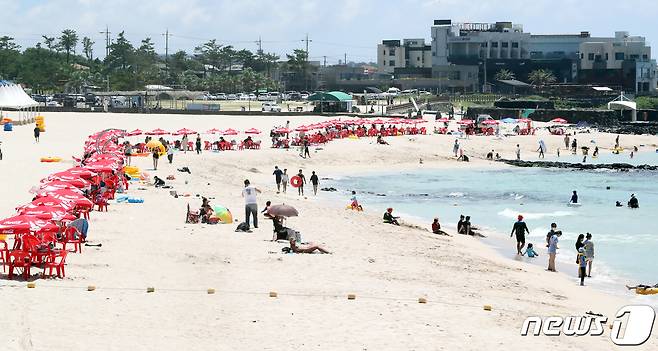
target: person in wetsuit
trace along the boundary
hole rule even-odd
[[[577,191],[574,190],[572,195],[570,203],[574,204],[578,204],[578,198]]]
[[[628,202],[628,207],[631,208],[635,209],[639,208],[639,204],[638,199],[634,196],[636,195],[632,194],[631,197]]]
[[[522,250],[525,245],[525,235],[526,233],[530,234],[526,224],[523,220],[523,215],[518,215],[518,221],[514,223],[510,237],[516,234],[517,246],[517,254],[522,256]]]

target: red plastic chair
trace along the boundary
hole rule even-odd
[[[48,257],[44,265],[44,270],[42,274],[44,276],[53,277],[53,270],[55,270],[57,277],[61,278],[65,278],[65,263],[68,252],[65,250],[54,253],[51,253]],[[48,270],[48,274],[46,274],[46,270]]]
[[[66,228],[66,233],[65,238],[62,243],[63,245],[63,250],[66,251],[67,244],[71,244],[74,246],[74,250],[71,252],[77,253],[77,252],[81,253],[82,251],[81,249],[83,241],[81,232],[80,234],[77,229],[73,227]]]
[[[27,280],[30,275],[31,261],[31,257],[29,253],[24,251],[17,250],[9,252],[9,260],[8,264],[9,268],[8,279],[13,279],[14,274],[14,270],[19,268],[24,270],[22,274],[24,279]]]

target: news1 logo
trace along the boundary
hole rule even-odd
[[[521,329],[521,336],[528,336],[533,325],[531,335],[538,336],[542,334],[548,336],[559,336],[563,334],[567,336],[598,336],[603,335],[608,318],[604,316],[591,314],[586,316],[548,317],[543,319],[536,316],[526,318]],[[618,310],[611,326],[610,338],[613,343],[620,346],[638,346],[644,344],[651,336],[656,315],[655,311],[651,306],[643,305],[628,305]]]

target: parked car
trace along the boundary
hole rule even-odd
[[[222,93],[219,93],[215,95],[215,99],[218,100],[227,100],[227,98],[226,94]]]
[[[237,94],[238,101],[239,100],[244,101],[248,100],[248,94],[244,93],[239,93],[241,94]]]
[[[260,101],[268,101],[270,100],[270,96],[266,93],[265,93],[258,95],[257,100]]]
[[[227,95],[227,100],[237,100],[237,96],[234,94],[231,94]]]
[[[62,104],[54,100],[50,100],[52,101],[48,101],[46,104],[47,107],[62,107]]]
[[[280,106],[273,102],[266,102],[262,104],[262,111],[265,112],[281,112],[281,110],[282,110]]]
[[[254,94],[252,93],[248,95],[248,100],[252,100],[253,101],[257,100],[257,96]]]

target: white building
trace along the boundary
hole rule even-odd
[[[384,40],[378,47],[378,63],[379,71],[393,74],[396,69],[416,69],[420,68],[431,69],[432,65],[431,47],[425,44],[425,39],[405,39],[401,42],[400,40]]]

